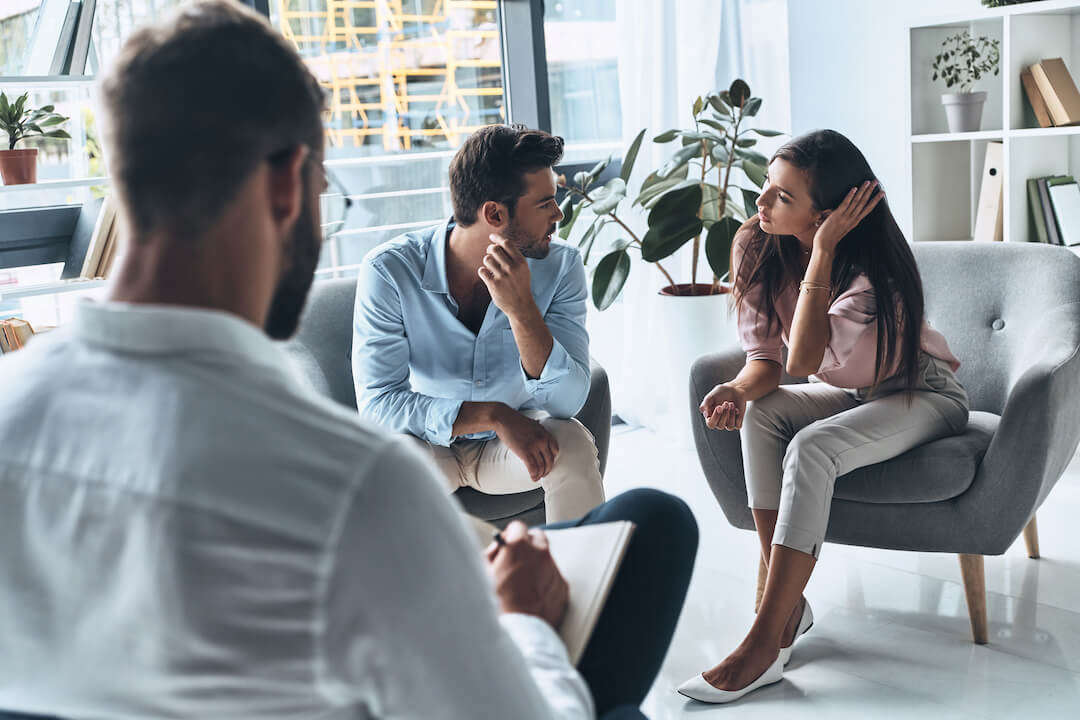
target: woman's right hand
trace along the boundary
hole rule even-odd
[[[747,400],[740,389],[728,384],[720,384],[715,387],[704,398],[699,408],[702,413],[708,427],[712,429],[735,430],[741,429]]]

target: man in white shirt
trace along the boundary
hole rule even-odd
[[[629,492],[592,512],[583,522],[631,518],[639,527],[579,669],[573,668],[553,626],[565,610],[566,588],[540,534],[512,525],[505,546],[485,559],[476,550],[429,462],[412,448],[303,388],[273,341],[294,332],[318,260],[322,166],[321,89],[296,54],[262,19],[228,0],[184,4],[173,21],[134,34],[100,84],[110,168],[130,243],[106,302],[81,304],[73,323],[0,360],[0,718],[6,711],[72,718],[585,718],[642,700],[668,647],[692,567],[698,534],[684,503],[656,491]]]

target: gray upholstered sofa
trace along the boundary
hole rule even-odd
[[[344,405],[356,409],[356,403],[351,367],[352,321],[355,293],[355,279],[338,279],[318,282],[313,287],[296,336],[284,345],[286,351],[318,392]],[[513,519],[520,519],[531,525],[544,522],[543,490],[539,489],[524,493],[496,496],[482,494],[467,488],[457,491],[456,496],[470,514],[501,526]],[[607,376],[602,367],[593,362],[591,388],[585,405],[576,417],[592,432],[597,444],[601,473],[605,471],[610,434],[611,402]]]
[[[1072,458],[1080,440],[1080,259],[1061,247],[1022,243],[938,242],[913,245],[924,283],[927,319],[945,335],[962,365],[957,375],[969,392],[971,412],[966,433],[924,445],[883,463],[862,468],[837,478],[827,537],[829,541],[862,546],[959,554],[975,642],[984,643],[987,636],[982,556],[1002,554],[1024,530],[1030,556],[1039,556],[1034,515]],[[731,379],[745,363],[744,352],[736,348],[700,358],[692,368],[689,386],[697,453],[711,488],[730,524],[750,530],[755,526],[747,504],[739,433],[709,430],[695,408],[714,385]],[[783,383],[804,382],[785,373]]]

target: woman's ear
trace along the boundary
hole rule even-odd
[[[820,213],[819,213],[815,221],[815,227],[818,227],[824,222],[831,212],[830,210],[826,210]]]

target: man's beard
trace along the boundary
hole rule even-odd
[[[554,233],[557,225],[552,225],[546,234],[538,238],[530,236],[517,225],[516,220],[511,219],[507,232],[508,239],[517,247],[524,257],[534,259],[544,259],[549,255],[550,245],[546,238]]]
[[[275,340],[284,340],[292,337],[298,328],[300,317],[312,284],[321,249],[321,233],[313,218],[310,203],[306,202],[296,222],[289,245],[289,266],[275,290],[264,328],[268,336]]]

